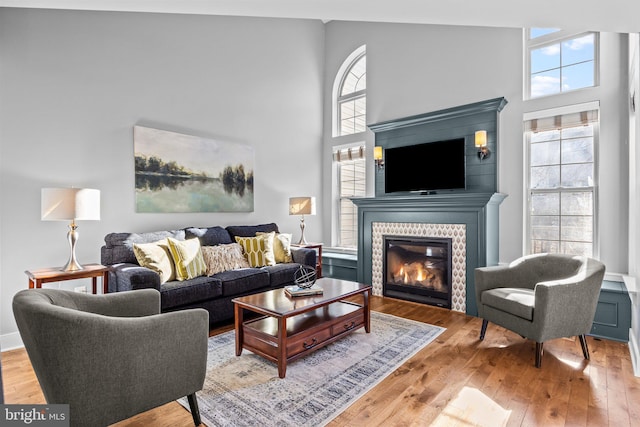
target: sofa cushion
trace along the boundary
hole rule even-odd
[[[248,262],[243,253],[242,247],[237,243],[231,243],[212,246],[202,246],[201,250],[203,255],[207,270],[206,274],[210,276],[220,272],[242,268],[246,268],[250,267]]]
[[[191,304],[197,301],[201,301],[222,296],[222,284],[220,280],[212,277],[202,276],[186,281],[173,281],[162,284],[160,288],[161,296],[161,305],[163,310],[181,306],[187,304]]]
[[[296,263],[280,263],[273,266],[267,266],[262,268],[269,272],[270,284],[271,287],[281,287],[288,284],[292,284],[294,280],[294,276],[300,265]]]
[[[261,267],[276,264],[273,249],[273,242],[275,233],[267,233],[259,236],[249,237],[235,237],[236,241],[242,246],[244,254],[248,262],[251,267]]]
[[[266,288],[268,288],[270,283],[269,274],[267,270],[255,268],[246,268],[244,269],[232,270],[215,274],[212,278],[215,278],[222,282],[222,296],[228,296],[239,295]]]
[[[532,321],[535,302],[535,297],[534,290],[523,288],[496,288],[482,292],[481,297],[482,303],[498,310],[504,311],[527,320]]]
[[[139,265],[150,269],[159,274],[161,283],[174,280],[176,279],[174,263],[170,252],[167,239],[163,239],[159,241],[151,243],[133,243],[134,252]]]
[[[274,258],[276,263],[288,263],[292,262],[291,245],[292,234],[288,233],[276,233],[274,237],[273,248]],[[261,232],[257,232],[256,235],[257,236],[263,235],[267,233]]]
[[[151,243],[169,237],[179,240],[185,240],[185,230],[170,230],[168,231],[163,231],[143,233],[110,233],[105,236],[105,241],[106,245],[103,247],[101,260],[102,264],[109,265],[119,263],[137,263],[133,248],[133,243]]]
[[[175,265],[176,277],[177,280],[189,280],[206,274],[206,266],[203,258],[199,239],[195,238],[179,241],[168,237],[169,247]]]
[[[202,246],[213,246],[223,244],[230,244],[234,242],[226,229],[219,226],[213,226],[215,227],[202,228],[190,227],[185,229],[185,239],[196,237],[198,237]]]
[[[267,224],[263,224],[252,226],[227,226],[226,229],[231,237],[231,239],[235,239],[235,237],[255,237],[257,232],[262,232],[266,233],[273,232],[279,232],[278,226],[274,223],[269,223]]]

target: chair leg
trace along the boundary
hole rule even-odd
[[[488,324],[488,320],[484,319],[483,320],[479,339],[482,340],[484,340],[485,335]]]
[[[188,401],[195,426],[199,426],[201,424],[201,420],[200,416],[199,409],[195,392],[187,396]]]
[[[584,357],[586,360],[590,360],[589,349],[588,351],[588,346],[585,335],[579,335],[579,337],[583,353]]]
[[[543,343],[541,342],[536,342],[536,347],[535,364],[536,368],[540,368],[541,366],[542,359],[543,353]]]

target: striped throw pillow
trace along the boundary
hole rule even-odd
[[[177,280],[186,280],[201,276],[206,274],[206,267],[201,250],[200,242],[198,238],[194,238],[181,241],[172,238],[168,238],[170,252],[174,262]]]

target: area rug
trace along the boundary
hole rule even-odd
[[[371,334],[361,329],[309,355],[288,364],[285,379],[279,379],[276,365],[246,350],[239,357],[235,357],[235,332],[231,331],[209,338],[207,372],[203,390],[197,393],[202,420],[208,426],[283,426],[323,426],[330,421],[443,332],[444,328],[376,312],[371,312]],[[188,409],[186,398],[178,401]]]

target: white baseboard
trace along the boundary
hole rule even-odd
[[[24,347],[22,340],[18,331],[13,333],[5,334],[0,336],[0,347],[4,353],[6,351]]]
[[[630,329],[629,338],[629,348],[634,374],[636,377],[640,377],[640,351],[637,340],[632,332],[632,329]]]

